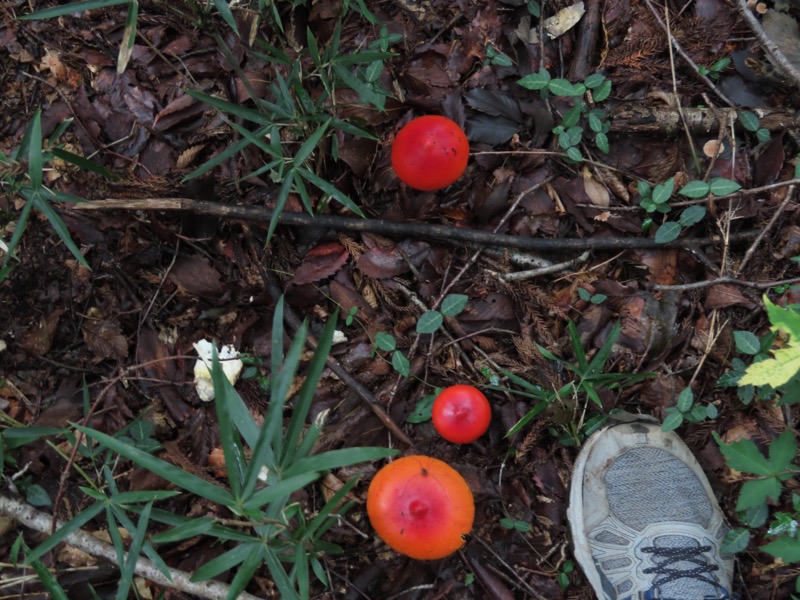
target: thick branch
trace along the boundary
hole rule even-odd
[[[214,580],[197,583],[190,581],[192,574],[176,569],[170,569],[171,581],[163,575],[152,561],[143,557],[138,557],[134,573],[161,586],[179,590],[203,598],[213,600],[224,600],[228,595],[230,587]],[[26,504],[0,495],[0,514],[11,518],[29,528],[50,536],[53,515],[37,510]],[[102,558],[118,566],[118,557],[115,547],[81,530],[77,530],[65,537],[65,543],[96,557]],[[246,593],[241,593],[237,600],[261,600],[259,597]],[[58,520],[57,530],[66,524]],[[128,556],[125,552],[124,561],[128,561]]]
[[[685,248],[701,245],[714,244],[722,240],[719,236],[680,239],[670,243],[660,244],[651,239],[603,237],[589,238],[538,238],[518,236],[433,224],[391,221],[379,219],[363,219],[329,215],[312,215],[294,212],[282,212],[278,218],[280,223],[286,225],[324,227],[340,231],[355,231],[376,233],[384,235],[469,243],[491,246],[520,248],[530,250],[566,251]],[[141,210],[185,212],[195,214],[213,216],[229,220],[268,223],[272,219],[273,211],[257,206],[232,205],[181,198],[145,198],[141,199],[108,199],[75,204],[73,210]],[[731,240],[750,239],[755,236],[753,231],[730,236]]]
[[[616,133],[633,133],[659,135],[678,135],[681,131],[682,125],[678,111],[670,108],[646,107],[626,103],[611,111],[612,131]],[[721,126],[725,126],[737,117],[740,111],[728,108],[711,109],[705,108],[683,108],[687,126],[693,134],[716,134]],[[750,110],[759,118],[759,126],[773,132],[778,132],[790,129],[800,129],[800,114],[796,111],[784,111],[776,109],[755,108]]]

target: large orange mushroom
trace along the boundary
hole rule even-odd
[[[368,489],[367,510],[370,521],[380,538],[397,552],[419,560],[431,560],[443,558],[458,550],[464,543],[463,536],[471,532],[475,510],[473,496],[465,480],[457,471],[441,460],[426,456],[414,455],[397,459],[383,467],[374,477]]]

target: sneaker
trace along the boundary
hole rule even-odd
[[[663,432],[659,423],[646,417],[623,414],[589,438],[580,452],[573,472],[568,513],[577,560],[600,600],[657,599],[688,600],[727,599],[731,597],[733,556],[721,556],[720,545],[728,527],[706,477],[690,450],[674,432]]]

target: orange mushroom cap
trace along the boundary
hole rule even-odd
[[[414,455],[397,459],[383,467],[374,477],[368,489],[367,510],[370,521],[380,538],[397,552],[419,560],[431,560],[443,558],[458,550],[464,543],[463,536],[469,533],[473,526],[475,510],[473,495],[465,480],[457,471],[441,460],[426,456]]]

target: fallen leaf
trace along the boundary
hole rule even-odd
[[[301,285],[315,282],[333,275],[348,261],[349,254],[346,248],[339,242],[322,243],[309,251],[296,271],[294,277],[291,281],[294,285]]]
[[[219,272],[214,268],[203,258],[197,255],[179,258],[167,277],[184,292],[190,295],[205,298],[218,298],[223,294],[224,288]]]
[[[544,27],[550,39],[554,39],[559,37],[574,27],[585,13],[584,2],[582,1],[573,5],[566,7],[544,21]]]
[[[122,360],[128,356],[128,341],[122,333],[120,323],[114,318],[105,316],[97,308],[90,308],[87,317],[83,322],[81,329],[84,341],[98,362],[108,359]]]

